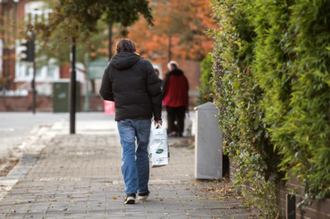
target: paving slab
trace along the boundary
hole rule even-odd
[[[148,199],[143,201],[138,201],[133,205],[124,205],[124,185],[121,173],[121,148],[118,134],[111,130],[108,134],[102,133],[68,135],[62,133],[58,133],[48,140],[40,139],[42,143],[37,148],[40,153],[33,153],[30,160],[26,158],[20,168],[28,172],[17,178],[11,180],[12,187],[7,191],[5,196],[0,203],[0,218],[141,218],[221,218],[250,217],[250,212],[237,200],[230,197],[225,198],[207,191],[205,188],[217,186],[212,182],[202,182],[194,179],[194,150],[186,147],[171,147],[171,159],[169,165],[161,168],[151,168],[150,175],[149,189],[151,193]],[[61,130],[57,123],[56,129]],[[98,127],[94,123],[92,127]]]

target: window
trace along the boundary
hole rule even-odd
[[[54,77],[56,68],[53,64],[49,64],[48,66],[47,73],[47,77]]]
[[[25,4],[25,21],[31,21],[31,23],[34,23],[35,19],[39,19],[37,20],[40,21],[42,20],[42,16],[45,20],[46,23],[48,19],[50,13],[52,13],[52,9],[48,9],[46,8],[46,4],[42,1],[33,1],[35,2],[30,2]]]
[[[36,77],[40,77],[41,75],[41,69],[39,68],[40,69],[36,69]]]
[[[33,68],[32,64],[28,64],[28,66],[27,64],[25,69],[26,69],[25,73],[26,71],[26,76],[32,76],[33,74]]]

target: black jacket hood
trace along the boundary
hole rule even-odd
[[[182,70],[178,69],[175,69],[173,70],[168,73],[169,75],[173,75],[177,76],[182,75],[184,74]]]
[[[124,52],[122,53],[117,54],[111,59],[110,64],[111,66],[119,70],[130,68],[132,66],[138,61],[142,58],[138,55],[134,53],[126,52]]]
[[[128,119],[151,119],[154,114],[154,121],[161,120],[161,115],[162,101],[161,88],[159,83],[159,79],[155,73],[152,64],[147,60],[141,58],[137,55],[133,53],[120,53],[114,56],[110,63],[106,68],[103,75],[101,88],[100,89],[100,93],[104,100],[115,101],[115,120],[118,121]]]

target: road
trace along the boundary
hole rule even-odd
[[[0,112],[0,161],[7,156],[10,151],[15,147],[19,147],[23,143],[34,135],[39,126],[49,126],[56,122],[69,122],[69,113],[50,113],[38,112],[34,115],[30,112]],[[100,120],[105,121],[114,119],[114,116],[110,115],[106,115],[101,112],[94,112],[90,113],[76,113],[76,121],[91,121]]]

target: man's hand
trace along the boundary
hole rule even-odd
[[[158,124],[157,123],[161,125],[162,125],[162,120],[157,120],[159,121],[154,121],[154,125]]]

